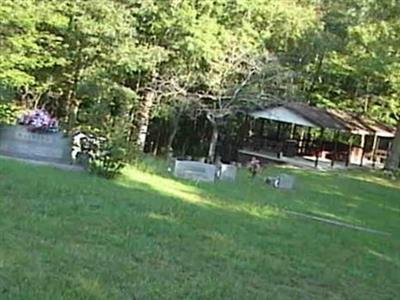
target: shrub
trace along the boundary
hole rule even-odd
[[[111,141],[107,141],[102,143],[99,151],[99,155],[96,155],[94,159],[90,162],[89,169],[90,172],[99,176],[106,178],[113,178],[120,174],[121,169],[125,166],[125,162],[126,152],[125,148],[117,143]]]
[[[99,176],[107,178],[112,178],[118,175],[124,166],[127,159],[127,143],[120,139],[115,137],[114,138],[106,138],[102,136],[94,134],[88,134],[80,132],[74,136],[73,143],[72,156],[75,162],[83,166],[90,172]]]
[[[19,112],[19,109],[16,107],[8,103],[0,103],[0,124],[15,124],[17,120]]]

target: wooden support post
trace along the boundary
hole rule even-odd
[[[334,148],[333,153],[331,159],[331,166],[333,169],[337,155],[338,139],[339,135],[339,131],[335,131],[334,134]]]
[[[308,150],[311,139],[311,127],[308,127],[306,139],[304,150],[304,152],[308,152],[306,151]]]
[[[278,124],[276,138],[276,142],[278,146],[276,147],[277,151],[276,156],[277,154],[277,158],[281,158],[281,155],[282,147],[278,145],[280,145],[279,139],[280,140],[281,127],[281,123],[279,121]]]
[[[353,137],[354,136],[350,135],[349,142],[348,153],[346,161],[346,167],[348,167],[350,165],[351,161],[352,150],[353,142]]]
[[[366,149],[366,136],[367,135],[363,134],[361,136],[361,142],[362,152],[360,160],[360,167],[362,167]]]
[[[246,131],[247,129],[246,136],[247,140],[250,142],[250,146],[251,150],[257,151],[256,150],[257,146],[256,145],[256,141],[254,135],[254,124],[256,119],[252,118],[249,118],[248,121]]]
[[[263,137],[264,133],[264,129],[265,125],[264,127],[265,123],[265,119],[261,119],[260,124],[261,122],[259,132],[260,137]]]
[[[278,122],[276,136],[276,141],[279,141],[281,129],[281,124],[282,123]]]
[[[322,150],[323,140],[322,142],[324,132],[324,128],[321,128],[320,133],[319,140],[318,138],[317,145],[315,164],[315,168],[319,167],[318,166],[319,160],[319,156]]]
[[[304,152],[304,148],[303,150],[304,144],[305,131],[304,128],[301,128],[300,138],[298,150],[298,154],[303,154]]]
[[[244,118],[244,120],[238,132],[237,138],[236,139],[238,143],[238,149],[243,148],[244,145],[249,146],[249,145],[252,147],[250,143],[249,142],[249,126],[250,128],[249,121],[249,116],[246,114]]]
[[[295,124],[292,124],[291,127],[290,135],[290,139],[294,139],[297,127]]]
[[[373,165],[372,163],[373,168],[375,168],[376,164],[376,152],[379,145],[379,138],[375,132],[373,143],[372,154]]]
[[[264,147],[264,131],[265,119],[261,119],[260,123],[259,134],[260,144],[260,148],[263,149]]]

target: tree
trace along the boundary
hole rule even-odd
[[[400,167],[400,121],[397,127],[396,134],[394,139],[392,143],[391,149],[385,164],[385,168],[386,170],[395,171]]]
[[[215,156],[216,141],[227,116],[267,103],[291,99],[295,95],[307,95],[307,102],[359,112],[394,125],[398,120],[400,105],[398,100],[400,76],[399,41],[400,23],[397,18],[400,8],[398,2],[390,0],[301,0],[297,1],[255,0],[232,1],[228,0],[178,1],[101,0],[97,1],[49,0],[4,0],[0,9],[0,98],[27,107],[44,106],[61,119],[70,131],[77,126],[88,126],[107,132],[112,129],[125,134],[124,138],[140,150],[144,149],[149,129],[157,136],[167,135],[162,146],[166,148],[184,143],[174,139],[183,132],[193,135],[191,142],[201,145],[210,140],[208,155],[211,161]],[[277,58],[275,65],[267,61],[271,54]]]
[[[53,5],[52,10],[56,21],[44,23],[45,29],[50,32],[61,41],[53,54],[63,60],[63,64],[58,65],[51,69],[41,70],[51,75],[52,85],[60,89],[59,99],[67,109],[68,129],[73,129],[76,124],[76,118],[82,101],[76,96],[80,85],[95,78],[104,78],[113,79],[108,72],[119,57],[122,48],[134,43],[129,29],[130,17],[125,11],[124,7],[113,1],[80,2],[66,0]]]
[[[295,84],[295,73],[285,67],[281,66],[276,56],[271,54],[257,59],[248,57],[242,57],[232,65],[231,71],[226,71],[221,79],[221,86],[218,94],[197,94],[196,97],[203,98],[200,109],[204,112],[212,127],[212,132],[208,154],[208,160],[212,162],[216,157],[216,147],[219,135],[219,129],[227,117],[242,112],[246,113],[254,109],[263,107],[276,103],[291,101],[300,96]],[[222,86],[225,81],[228,86]],[[231,76],[236,79],[230,79]]]
[[[399,75],[399,53],[398,34],[399,24],[396,15],[400,8],[397,2],[389,1],[319,1],[322,25],[321,29],[310,34],[303,44],[295,48],[292,59],[300,61],[300,70],[304,75],[304,85],[309,94],[310,100],[319,104],[359,112],[389,123],[393,123],[399,107],[396,95],[398,90],[393,83]],[[303,57],[302,53],[307,53]]]

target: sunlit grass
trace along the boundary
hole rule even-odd
[[[165,195],[176,197],[184,201],[194,203],[198,203],[210,205],[214,205],[214,203],[200,196],[197,188],[175,180],[168,178],[162,177],[156,174],[144,173],[136,168],[128,167],[124,173],[125,177],[123,178],[126,180],[121,180],[121,184],[128,186],[133,183],[136,185],[142,185],[158,191],[159,192]]]
[[[321,173],[287,168],[267,168],[262,176],[253,180],[244,172],[240,172],[237,182],[196,183],[172,178],[162,161],[147,160],[136,167],[127,168],[122,176],[113,182],[82,174],[0,160],[0,299],[397,299],[400,274],[400,225],[399,221],[400,201],[398,185],[374,173],[346,172]],[[293,217],[285,213],[286,209],[309,213],[390,232],[392,237],[377,236]],[[294,191],[279,191],[265,185],[262,177],[282,172],[291,173],[297,178]]]
[[[390,179],[386,174],[386,176],[376,171],[375,172],[366,170],[367,171],[361,172],[362,171],[354,172],[349,172],[346,176],[349,178],[351,178],[363,181],[370,183],[377,184],[388,187],[400,189],[400,179]]]
[[[123,176],[118,183],[126,187],[132,186],[139,187],[141,186],[150,188],[164,195],[175,197],[183,201],[199,205],[209,206],[225,210],[245,212],[254,216],[262,217],[266,217],[269,215],[279,215],[278,211],[269,207],[264,206],[264,209],[255,209],[254,205],[249,205],[249,204],[244,197],[240,203],[237,203],[226,201],[225,197],[220,197],[217,195],[210,195],[204,192],[202,188],[206,188],[211,184],[207,183],[200,183],[185,181],[180,181],[172,177],[168,178],[152,173],[145,173],[138,168],[128,167],[124,170]],[[232,188],[232,183],[225,184],[225,187]],[[219,183],[223,185],[225,183]],[[247,183],[254,184],[250,182]]]

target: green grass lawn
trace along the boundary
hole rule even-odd
[[[399,299],[400,287],[400,183],[388,181],[371,172],[320,173],[298,170],[273,168],[266,170],[266,174],[285,172],[294,174],[298,180],[295,191],[278,191],[263,185],[261,179],[251,180],[242,172],[235,183],[198,184],[170,179],[160,162],[143,163],[139,168],[127,168],[119,180],[107,181],[81,173],[68,172],[45,167],[32,166],[0,159],[0,299],[50,299],[330,299]],[[287,215],[284,209],[310,213],[345,222],[390,232],[390,237],[374,235]]]

